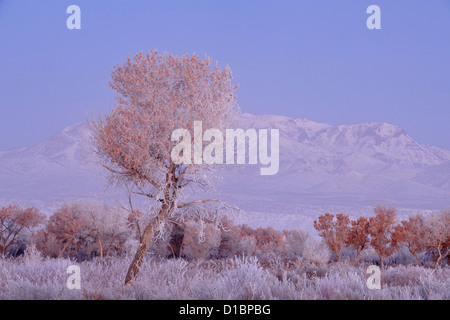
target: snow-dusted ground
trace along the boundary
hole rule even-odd
[[[256,258],[235,258],[231,260],[187,261],[183,259],[172,259],[159,261],[150,259],[143,263],[139,275],[132,286],[124,286],[122,282],[132,257],[97,259],[75,263],[82,269],[81,290],[71,290],[66,287],[67,277],[67,268],[75,262],[64,259],[46,259],[0,260],[0,299],[35,300],[53,299],[58,300],[162,300],[172,299],[187,300],[273,300],[313,300],[317,299],[350,300],[450,300],[450,268],[441,268],[434,270],[417,266],[399,266],[383,269],[380,290],[367,289],[367,264],[356,267],[348,263],[343,263],[318,266],[307,264],[294,266],[286,270],[282,264],[273,263],[271,266],[263,267]]]
[[[312,231],[312,221],[320,214],[326,212],[344,212],[354,217],[364,214],[370,215],[374,206],[378,204],[398,207],[400,216],[416,212],[428,213],[450,206],[450,151],[418,143],[406,134],[402,129],[386,123],[374,123],[334,126],[318,123],[305,119],[293,119],[274,115],[260,116],[243,114],[237,127],[248,128],[276,128],[280,130],[280,170],[276,176],[260,176],[258,165],[250,165],[235,172],[227,167],[223,172],[223,179],[216,183],[221,198],[244,209],[238,221],[254,225],[273,226],[279,228],[301,228]],[[49,213],[64,201],[75,199],[94,199],[114,203],[122,196],[120,190],[106,189],[106,181],[103,171],[89,160],[88,143],[90,132],[86,124],[76,124],[65,129],[44,142],[30,148],[0,153],[0,204],[14,202],[24,205],[35,205]]]

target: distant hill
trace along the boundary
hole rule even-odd
[[[242,114],[237,127],[248,128],[276,128],[280,130],[280,170],[276,176],[260,176],[258,166],[250,165],[235,172],[227,167],[223,172],[223,179],[217,182],[217,188],[225,200],[234,203],[248,211],[295,214],[309,208],[325,208],[340,207],[357,209],[373,206],[379,203],[401,207],[431,210],[450,206],[450,151],[418,143],[398,127],[384,123],[371,123],[335,126],[319,123],[306,119],[296,119],[272,115],[259,116]],[[33,147],[0,153],[0,203],[17,202],[23,204],[31,204],[50,210],[65,200],[94,198],[103,201],[114,202],[116,197],[120,197],[120,190],[106,190],[105,172],[91,161],[88,153],[90,130],[86,124],[80,123],[69,127]]]

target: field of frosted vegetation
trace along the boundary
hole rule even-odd
[[[237,225],[225,218],[217,229],[217,223],[206,223],[199,231],[199,224],[189,221],[168,224],[155,238],[133,285],[124,285],[124,278],[139,242],[139,220],[119,210],[98,203],[73,203],[64,205],[47,219],[34,208],[25,209],[12,205],[0,208],[1,237],[0,280],[0,299],[443,299],[450,300],[449,211],[432,216],[411,216],[407,220],[397,221],[394,208],[375,208],[373,216],[352,221],[343,214],[324,214],[315,221],[314,226],[321,237],[321,241],[301,230],[282,231],[271,228],[254,228],[244,225]],[[374,264],[381,266],[381,290],[367,289],[367,267]],[[81,272],[81,289],[68,289],[66,285],[69,275],[66,269],[71,265],[79,265]]]

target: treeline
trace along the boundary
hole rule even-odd
[[[65,257],[81,260],[86,260],[98,256],[116,255],[121,252],[129,234],[129,230],[124,222],[124,217],[121,211],[101,204],[88,202],[84,203],[65,204],[57,210],[48,218],[35,207],[24,209],[16,205],[11,205],[0,208],[0,230],[1,252],[3,257],[8,256],[14,257],[23,254],[27,247],[34,246],[45,256],[56,258]]]
[[[16,205],[6,206],[0,209],[2,256],[19,257],[29,248],[37,249],[43,256],[53,258],[68,258],[80,261],[88,260],[95,257],[122,256],[132,252],[132,246],[137,246],[141,235],[141,224],[143,214],[136,210],[134,215],[127,214],[128,212],[96,203],[85,203],[80,202],[63,205],[47,218],[35,208],[23,209]],[[219,224],[211,222],[198,223],[198,221],[174,222],[170,223],[157,235],[150,248],[150,252],[162,258],[181,258],[189,260],[230,258],[237,256],[255,256],[267,262],[276,257],[288,260],[304,261],[315,264],[323,264],[329,260],[329,251],[324,244],[302,230],[280,231],[270,227],[254,229],[246,225],[236,225],[225,216]]]
[[[373,249],[379,257],[382,266],[386,258],[391,256],[402,248],[406,247],[420,265],[424,265],[419,256],[431,255],[435,260],[436,268],[446,256],[450,265],[450,211],[442,211],[438,214],[433,214],[426,217],[420,214],[413,215],[402,221],[398,221],[396,209],[379,206],[374,209],[375,216],[369,218],[362,216],[355,220],[351,220],[348,216],[342,213],[335,215],[327,213],[321,216],[314,222],[314,226],[335,257],[338,262],[341,258],[341,252],[346,248],[353,248],[356,252],[356,260],[358,264],[361,252],[369,248]]]
[[[189,260],[223,259],[238,256],[257,256],[263,264],[280,259],[290,263],[323,264],[333,260],[340,261],[343,251],[354,251],[355,263],[360,263],[361,252],[371,249],[377,254],[382,265],[387,257],[391,256],[402,248],[407,248],[421,266],[424,256],[429,255],[437,267],[447,256],[450,260],[450,210],[428,216],[414,215],[403,221],[398,221],[395,208],[375,207],[373,217],[360,217],[354,221],[344,214],[323,214],[314,222],[314,226],[324,241],[319,241],[303,230],[280,231],[270,227],[264,228],[252,228],[246,225],[236,225],[227,217],[218,223],[193,221],[168,223],[152,243],[149,251],[162,258],[181,258]],[[37,249],[43,256],[54,258],[68,258],[80,261],[87,260],[97,257],[122,256],[132,252],[131,247],[138,245],[141,234],[141,215],[137,210],[133,216],[123,210],[92,202],[79,202],[63,205],[47,218],[35,208],[22,208],[16,205],[11,205],[0,208],[0,234],[1,256],[16,257],[22,255],[27,248]]]

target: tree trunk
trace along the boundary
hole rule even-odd
[[[357,254],[355,260],[356,264],[358,264],[359,266],[360,262],[360,256],[361,250],[357,249]]]
[[[98,231],[97,234],[97,239],[99,244],[100,252],[100,258],[103,258],[103,245],[100,237]]]
[[[61,251],[58,256],[57,259],[61,258],[62,255],[70,243],[68,240],[67,243],[66,243]]]
[[[136,278],[145,255],[150,244],[154,233],[155,227],[158,222],[156,221],[148,224],[144,231],[144,232],[141,238],[140,243],[134,258],[128,270],[125,280],[125,285],[132,285],[132,283]]]
[[[156,218],[147,225],[140,239],[140,243],[134,258],[128,270],[125,280],[125,285],[132,285],[132,283],[136,278],[139,272],[140,267],[153,237],[156,227],[165,219],[168,214],[174,207],[174,202],[169,203],[170,195],[174,195],[175,191],[174,189],[171,189],[171,183],[175,177],[174,173],[175,167],[173,166],[173,162],[171,162],[169,172],[166,177],[166,186],[163,192],[164,196],[163,204]]]
[[[422,262],[420,260],[417,256],[415,252],[412,252],[412,253],[418,262],[420,266],[423,266]]]
[[[437,248],[439,256],[436,262],[435,267],[436,268],[440,267],[439,266],[439,264],[442,259],[442,257],[441,246],[438,246]]]

